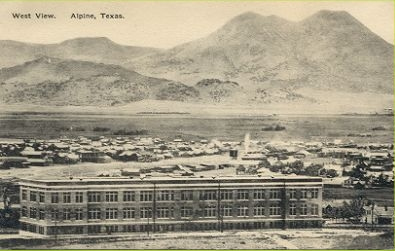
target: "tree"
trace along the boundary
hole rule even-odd
[[[330,169],[326,170],[326,176],[330,178],[337,177],[338,175],[337,171],[334,169]]]
[[[320,175],[320,171],[323,167],[322,165],[318,164],[311,164],[310,166],[306,167],[305,171],[305,175],[312,176],[318,176]]]
[[[291,168],[291,173],[300,174],[304,173],[303,172],[304,164],[302,161],[298,160],[294,162],[290,164],[289,163],[290,170]]]
[[[350,203],[344,202],[342,207],[343,213],[343,218],[355,218],[359,220],[361,219],[364,213],[364,208],[363,210],[364,205],[364,201],[366,201],[361,197],[357,197],[359,198],[354,198]]]

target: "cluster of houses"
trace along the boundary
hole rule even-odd
[[[134,138],[125,137],[109,138],[103,136],[95,138],[78,137],[74,139],[64,138],[53,140],[24,139],[22,140],[6,140],[0,141],[0,169],[19,168],[23,168],[31,166],[46,166],[54,164],[75,164],[79,162],[85,162],[104,163],[116,160],[121,161],[127,161],[150,162],[177,157],[189,157],[219,154],[234,146],[229,144],[223,143],[219,146],[218,142],[203,140],[197,142],[193,141],[185,141],[181,139],[174,139],[170,143],[158,138],[142,138],[138,137]]]
[[[152,162],[174,158],[184,158],[220,154],[230,156],[229,161],[221,164],[202,161],[200,164],[184,166],[180,169],[181,165],[163,166],[142,169],[141,173],[159,172],[164,173],[179,173],[183,175],[190,175],[190,173],[235,167],[235,174],[259,174],[268,170],[279,173],[326,177],[331,178],[338,176],[350,176],[350,178],[344,181],[344,186],[349,187],[368,184],[368,180],[355,174],[356,168],[363,166],[363,174],[370,179],[372,185],[376,179],[384,179],[393,184],[393,144],[362,144],[335,142],[283,142],[250,140],[248,133],[243,141],[227,141],[211,140],[189,141],[178,138],[170,141],[166,141],[159,138],[141,137],[119,137],[113,138],[101,136],[89,138],[85,137],[71,138],[63,138],[52,140],[25,139],[21,140],[6,140],[0,141],[0,168],[7,169],[12,167],[19,168],[31,166],[46,166],[56,164],[75,164],[81,162],[87,162],[104,163],[114,161],[121,161]]]

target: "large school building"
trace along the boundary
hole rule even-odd
[[[234,177],[194,177],[98,178],[77,178],[48,180],[40,179],[23,179],[20,183],[21,213],[21,230],[46,235],[104,235],[134,232],[195,231],[212,230],[225,231],[231,229],[297,228],[320,227],[322,223],[322,178],[317,178],[296,176],[274,177],[246,176]]]

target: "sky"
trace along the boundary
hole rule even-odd
[[[375,33],[390,43],[394,44],[394,5],[393,1],[335,2],[297,2],[293,1],[275,2],[262,1],[224,2],[217,1],[213,2],[204,1],[186,2],[137,2],[133,1],[91,2],[72,2],[0,2],[0,40],[12,40],[36,43],[56,43],[78,37],[107,37],[115,42],[126,45],[143,46],[162,48],[168,48],[206,36],[218,29],[232,18],[247,11],[251,11],[264,15],[276,15],[291,21],[299,21],[322,9],[331,10],[343,10],[347,11]],[[55,14],[56,20],[42,20],[32,19],[18,20],[12,18],[12,13],[40,13]],[[97,20],[76,20],[70,18],[72,13],[79,13],[96,14]],[[111,20],[100,19],[100,13],[124,14],[125,19]]]

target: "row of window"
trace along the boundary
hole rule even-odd
[[[145,224],[143,225],[89,225],[86,230],[88,234],[108,234],[120,232],[142,232],[153,231],[153,224]],[[187,222],[189,223],[177,224],[155,224],[155,231],[159,232],[174,231],[191,231],[214,230],[218,230],[220,226],[218,223],[199,223]],[[239,222],[233,223],[227,222],[222,224],[221,228],[225,230],[238,229],[252,229],[275,228],[281,228],[285,225],[283,221],[269,222]],[[50,235],[75,234],[84,234],[84,226],[57,226],[55,227],[47,227],[47,234]],[[289,228],[308,228],[321,226],[321,221],[290,221],[287,223]],[[21,223],[21,230],[44,234],[45,228],[43,227],[25,223]]]
[[[101,192],[88,192],[88,202],[119,202],[118,192],[105,192],[104,194]],[[246,200],[250,199],[250,194],[249,190],[238,190],[236,194],[233,193],[233,190],[221,190],[220,194],[221,200],[233,200],[235,194],[237,200]],[[70,192],[66,192],[60,193],[56,192],[51,194],[51,203],[71,203],[72,193]],[[156,192],[156,199],[159,201],[174,201],[174,191],[161,190]],[[217,200],[218,190],[206,190],[199,192],[199,200]],[[29,198],[30,201],[45,202],[45,196],[44,192],[30,191]],[[310,191],[310,198],[318,198],[318,189],[313,189],[309,190],[305,189],[301,189],[299,198],[308,198],[308,191]],[[153,191],[140,191],[140,201],[153,201]],[[135,191],[125,191],[122,193],[123,197],[123,201],[136,201],[136,195]],[[269,189],[269,199],[281,199],[281,190],[275,189]],[[258,190],[254,190],[252,195],[254,199],[266,199],[265,190],[262,189]],[[181,191],[181,200],[193,200],[193,191]],[[75,203],[83,203],[83,192],[74,192]],[[290,189],[288,193],[290,198],[293,199],[297,198],[297,189]],[[27,191],[22,189],[22,200],[27,200]]]
[[[221,207],[221,209],[218,213],[218,207],[214,206],[207,206],[194,212],[192,207],[180,207],[180,217],[192,217],[194,214],[203,217],[216,217],[220,213],[220,215],[225,217],[238,216],[249,216],[249,207],[245,206],[241,206],[234,208],[228,204]],[[121,209],[115,208],[107,208],[103,210],[99,208],[92,208],[88,209],[87,214],[88,219],[118,219],[119,213],[122,213],[122,219],[132,219],[136,218],[136,209],[131,207]],[[60,211],[59,209],[52,209],[49,216],[51,220],[69,220],[73,219],[78,220],[83,220],[83,208],[71,209],[66,208]],[[35,219],[44,220],[46,213],[44,209],[39,209],[32,207],[28,210],[27,207],[22,207],[21,213],[23,217],[27,217]],[[158,207],[156,210],[156,216],[158,219],[163,218],[174,218],[174,208],[170,207]],[[301,204],[299,208],[293,202],[289,207],[289,215],[297,215],[297,209],[300,215],[308,215],[308,204]],[[152,207],[142,207],[139,212],[139,218],[152,218]],[[281,215],[281,208],[279,204],[272,204],[269,208],[269,216],[276,216]],[[255,206],[252,210],[253,216],[266,216],[266,210],[265,206]],[[314,204],[310,206],[310,215],[319,215],[319,209],[318,205]]]

